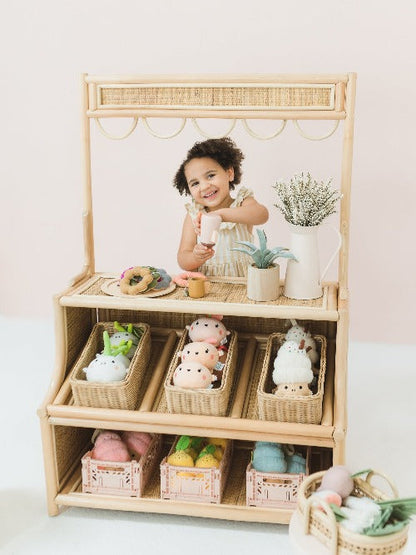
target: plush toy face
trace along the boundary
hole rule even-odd
[[[87,381],[91,381],[103,383],[122,380],[126,376],[129,360],[121,354],[114,357],[106,355],[97,354],[95,359],[90,363],[88,367],[84,369]]]
[[[304,382],[305,383],[283,383],[279,384],[275,393],[286,397],[308,396],[312,394],[312,393],[308,386],[308,383]]]
[[[137,347],[138,343],[138,338],[133,334],[126,331],[124,332],[117,332],[113,334],[110,338],[110,344],[113,346],[119,346],[122,341],[128,342],[130,340],[132,341],[132,345],[126,356],[131,360]]]
[[[209,343],[205,342],[195,342],[185,345],[181,354],[181,358],[182,362],[194,361],[199,362],[205,366],[212,371],[218,362],[219,358],[219,353],[215,346]]]
[[[208,388],[216,378],[216,376],[212,375],[209,369],[200,363],[192,361],[193,362],[185,362],[180,364],[176,369],[173,376],[173,385],[184,388],[197,389]]]
[[[230,333],[220,321],[214,318],[206,317],[202,317],[191,323],[191,325],[186,327],[189,331],[189,336],[192,342],[206,342],[216,346],[223,344],[226,340],[226,336]]]

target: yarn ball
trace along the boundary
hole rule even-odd
[[[132,460],[126,446],[119,435],[115,432],[107,431],[103,431],[97,436],[93,450],[92,449],[91,457],[96,460],[115,462],[126,462]]]
[[[152,440],[152,437],[149,433],[132,431],[122,431],[121,437],[124,442],[131,453],[137,458],[143,455],[147,450]]]
[[[293,455],[288,455],[286,459],[287,461],[287,473],[300,474],[306,474],[306,460],[302,455],[298,453],[294,453]]]
[[[271,472],[282,473],[286,472],[287,466],[283,451],[280,444],[275,444],[268,442],[256,442],[254,452],[253,450],[252,465],[254,469],[260,472]]]

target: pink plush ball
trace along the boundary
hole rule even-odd
[[[109,431],[102,431],[95,440],[95,444],[91,456],[93,459],[113,462],[126,462],[132,459],[131,458],[126,446],[117,433]]]
[[[124,431],[121,436],[127,447],[132,454],[137,458],[143,455],[147,450],[152,440],[152,436],[149,434],[144,432],[128,431]]]
[[[354,483],[349,470],[345,466],[337,465],[329,468],[323,476],[321,484],[317,491],[328,490],[336,492],[344,499],[350,495],[354,488]]]

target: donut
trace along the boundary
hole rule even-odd
[[[147,267],[135,266],[137,267],[130,268],[123,273],[123,276],[120,281],[120,289],[122,293],[130,295],[134,295],[147,291],[154,278],[154,277],[150,269]]]
[[[172,281],[181,287],[188,287],[188,284],[189,278],[199,278],[206,279],[205,275],[199,272],[183,272],[183,273],[176,275],[172,277]]]

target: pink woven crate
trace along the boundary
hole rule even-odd
[[[218,468],[204,468],[184,467],[174,466],[167,463],[167,457],[164,458],[160,466],[161,476],[161,498],[188,501],[220,504],[230,467],[232,455],[232,441],[228,441],[223,457]],[[168,455],[173,454],[176,442],[176,439]]]
[[[309,472],[309,460],[310,448],[306,449],[306,474],[274,473],[260,472],[254,469],[250,463],[247,468],[246,473],[246,504],[249,506],[263,506],[287,509],[296,508],[299,488],[305,477]]]
[[[91,458],[91,451],[89,451],[81,458],[82,466],[82,489],[83,493],[88,493],[123,496],[141,497],[145,487],[160,459],[160,455],[162,446],[162,440],[160,435],[155,435],[152,440],[146,452],[141,456],[139,460],[133,460],[126,462],[115,462],[95,460]]]

